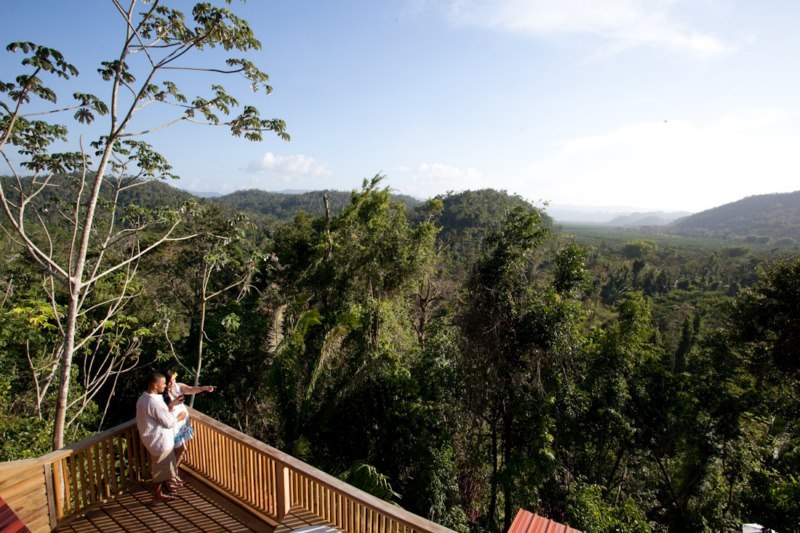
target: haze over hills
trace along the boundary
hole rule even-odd
[[[662,226],[667,225],[681,218],[691,215],[691,212],[684,211],[672,212],[655,211],[653,212],[637,212],[630,214],[617,216],[603,225],[625,227],[652,226]]]
[[[546,211],[556,222],[561,223],[598,224],[605,224],[617,217],[626,215],[635,212],[637,209],[630,207],[606,207],[555,205],[551,204],[546,207]]]

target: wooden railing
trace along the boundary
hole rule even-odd
[[[289,512],[305,511],[343,531],[353,533],[444,533],[450,530],[363,492],[305,463],[194,410],[189,411],[195,430],[195,438],[191,441],[183,468],[216,491],[228,497],[269,523],[277,526]],[[0,495],[32,531],[50,531],[90,508],[123,493],[128,486],[150,478],[149,457],[141,442],[135,421],[131,420],[97,435],[36,459],[0,463]]]
[[[190,415],[195,431],[195,439],[191,441],[184,466],[216,490],[227,495],[273,524],[278,524],[289,511],[302,510],[313,514],[341,530],[352,533],[375,533],[450,532],[450,530],[366,493],[295,458],[246,435],[203,414],[193,410]]]
[[[136,423],[132,420],[101,433],[36,459],[0,463],[0,495],[32,531],[50,531],[70,518],[79,514],[96,504],[106,501],[123,492],[131,484],[149,477],[149,461],[148,456],[140,441]]]

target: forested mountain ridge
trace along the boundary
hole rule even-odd
[[[631,226],[662,226],[668,233],[690,237],[709,237],[732,240],[753,244],[793,245],[800,240],[800,191],[752,196],[678,219],[668,225],[662,213],[638,213],[624,217],[618,217],[606,225]],[[300,210],[312,216],[324,215],[325,211],[323,197],[327,195],[331,214],[335,215],[350,203],[353,191],[319,190],[294,193],[273,192],[256,189],[241,190],[225,195],[213,197],[202,197],[174,186],[169,182],[161,180],[149,180],[120,192],[119,207],[136,206],[148,209],[163,207],[177,207],[190,200],[219,206],[227,213],[241,212],[259,219],[281,222],[290,221]],[[537,208],[518,195],[492,189],[442,194],[433,199],[442,201],[442,208],[437,218],[441,238],[446,241],[473,240],[474,232],[483,233],[501,222],[507,212],[518,205],[530,211]],[[70,180],[62,176],[58,197],[46,190],[33,204],[43,209],[46,217],[47,210],[61,202],[70,201]],[[405,205],[411,220],[422,221],[427,208],[425,202],[407,195],[391,194],[392,201]],[[111,187],[103,187],[103,197],[110,201],[112,192]],[[544,209],[543,216],[548,225],[553,222]],[[1,177],[5,184],[13,185],[10,177]],[[30,187],[27,177],[22,180],[23,187]]]
[[[191,199],[219,206],[226,212],[238,212],[280,222],[288,222],[301,211],[312,216],[321,216],[325,214],[324,196],[328,198],[330,214],[335,215],[350,204],[355,191],[321,190],[298,192],[274,192],[257,189],[240,190],[226,195],[210,197],[200,197],[161,181],[151,180],[122,193],[119,205],[136,205],[143,208],[176,207]],[[500,227],[508,212],[519,206],[530,212],[538,209],[521,196],[492,189],[474,190],[470,190],[438,196],[433,199],[442,201],[441,210],[436,217],[436,223],[441,229],[440,236],[444,239],[473,239],[478,234]],[[419,224],[427,215],[428,207],[425,202],[407,195],[390,193],[391,201],[405,206],[410,220]],[[552,219],[543,211],[542,217],[546,224],[552,225]]]
[[[682,235],[725,238],[763,244],[774,242],[780,244],[782,239],[800,240],[800,190],[790,193],[781,193],[749,196],[740,200],[710,209],[675,221],[669,228],[670,232]],[[786,241],[782,244],[792,244],[792,241]]]
[[[319,190],[296,193],[271,192],[258,189],[247,189],[208,199],[214,203],[238,211],[249,213],[255,213],[284,221],[290,220],[299,210],[311,215],[321,215],[325,213],[323,196],[327,195],[331,214],[335,214],[339,212],[350,203],[353,191]],[[404,195],[392,195],[393,200],[403,203],[409,207],[414,207],[422,202],[412,197]]]
[[[105,182],[101,189],[101,198],[105,201],[112,201],[114,192],[114,186],[121,185],[125,189],[120,191],[118,205],[122,207],[135,205],[141,207],[151,209],[161,207],[177,207],[190,200],[197,197],[191,193],[175,187],[165,181],[156,179],[146,180],[137,180],[133,178],[129,178],[113,185],[111,181]],[[76,176],[62,175],[50,179],[51,187],[44,188],[39,194],[32,198],[31,205],[45,213],[58,204],[73,202],[77,192],[78,183]],[[0,179],[6,194],[15,197],[20,186],[23,191],[29,191],[33,188],[32,178],[28,177],[17,180],[3,175]]]

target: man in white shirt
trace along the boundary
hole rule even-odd
[[[159,373],[153,373],[150,378],[147,390],[138,398],[136,406],[136,420],[142,442],[150,454],[153,488],[153,502],[169,501],[175,498],[162,491],[165,483],[179,486],[175,480],[177,473],[174,452],[174,436],[173,427],[187,416],[185,412],[180,412],[177,417],[171,414],[169,409],[162,396],[166,386],[166,377]]]

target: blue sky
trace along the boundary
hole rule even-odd
[[[177,186],[194,191],[353,189],[379,171],[393,190],[423,198],[450,191],[492,187],[555,205],[698,211],[755,194],[800,190],[800,69],[796,68],[800,49],[800,2],[789,0],[326,0],[252,0],[243,4],[234,1],[231,8],[250,22],[264,49],[249,57],[272,76],[273,95],[256,97],[241,87],[241,101],[258,105],[263,115],[283,118],[293,139],[289,143],[270,136],[262,144],[232,139],[219,129],[183,126],[154,134],[148,139],[168,158],[181,178]],[[76,84],[106,99],[107,88],[97,80],[96,66],[119,48],[121,21],[109,1],[3,0],[4,41],[31,40],[60,49],[81,71]],[[1,52],[0,79],[10,79],[19,72],[17,56]],[[196,79],[198,94],[216,79]],[[189,10],[190,1],[176,2]]]

